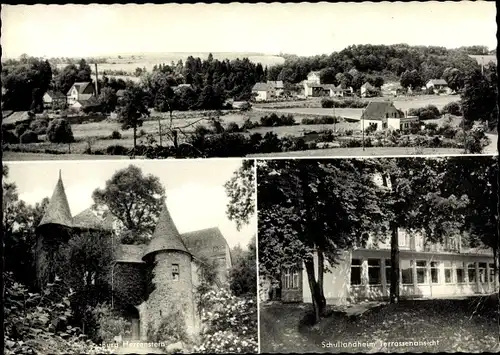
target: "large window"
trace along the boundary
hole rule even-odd
[[[431,262],[431,282],[434,283],[439,283],[439,263],[437,262]]]
[[[368,259],[368,270],[369,284],[372,285],[377,285],[381,284],[381,273],[380,260],[378,259]]]
[[[479,280],[481,283],[485,283],[487,282],[486,277],[486,264],[488,263],[479,263],[478,266],[479,275]]]
[[[489,281],[490,283],[494,283],[494,276],[495,278],[494,271],[494,264],[489,264]]]
[[[458,262],[456,266],[457,282],[458,283],[464,283],[465,281],[465,270],[464,265],[462,262]]]
[[[476,282],[476,274],[475,263],[469,263],[468,266],[468,279],[469,283],[473,283]]]
[[[391,282],[391,259],[386,259],[385,262],[385,266],[386,284],[388,286],[390,286]]]
[[[413,260],[401,260],[401,264],[400,267],[402,279],[402,284],[413,284]]]
[[[178,281],[179,279],[179,264],[172,264],[172,278],[174,281]]]
[[[351,285],[360,285],[361,283],[361,260],[359,259],[352,259],[351,266]]]
[[[299,276],[298,269],[296,268],[286,268],[284,271],[283,284],[283,288],[288,289],[294,289],[299,288]]]
[[[446,261],[443,263],[444,269],[445,283],[453,283],[452,270],[452,264],[450,261]]]
[[[422,284],[427,283],[427,262],[425,261],[416,261],[417,281],[418,284]]]

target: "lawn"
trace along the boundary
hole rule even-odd
[[[483,351],[496,352],[500,350],[498,339],[498,329],[496,309],[497,305],[493,302],[475,313],[475,306],[471,300],[426,300],[402,301],[396,305],[385,304],[358,315],[349,315],[338,308],[332,307],[329,311],[329,315],[313,326],[309,324],[311,304],[287,304],[273,303],[260,305],[260,331],[261,351],[265,353],[288,352],[298,353],[315,352],[351,353],[362,352],[442,352],[452,351],[475,352]],[[436,342],[433,346],[384,347],[383,342]],[[375,344],[370,347],[327,347],[323,344],[342,342],[358,342]]]

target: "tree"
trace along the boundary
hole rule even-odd
[[[244,296],[255,297],[257,293],[257,285],[256,254],[256,239],[254,235],[247,247],[249,248],[238,255],[232,252],[233,265],[229,272],[230,288],[233,294],[239,297]]]
[[[368,238],[368,231],[377,230],[378,223],[382,221],[382,212],[378,207],[378,191],[367,170],[359,160],[312,161],[306,160],[293,161],[280,160],[260,162],[258,166],[259,268],[262,274],[278,279],[283,267],[305,267],[312,296],[314,315],[316,322],[324,312],[326,304],[323,289],[323,274],[328,267],[337,264],[341,253],[352,246],[363,244]],[[316,253],[318,259],[316,272],[313,257]]]
[[[407,88],[413,88],[411,89],[419,88],[424,85],[424,81],[416,69],[411,71],[407,70],[405,72],[401,74],[401,76],[400,83],[402,87]]]
[[[47,130],[47,137],[50,142],[57,143],[70,143],[74,141],[74,136],[70,124],[64,119],[53,119],[49,124]]]
[[[230,221],[236,221],[237,229],[240,230],[242,226],[248,224],[254,213],[255,205],[255,191],[254,184],[255,180],[254,165],[254,160],[243,160],[242,165],[238,170],[234,172],[232,178],[223,185],[229,198],[229,200],[226,213]]]
[[[137,137],[137,128],[142,126],[144,116],[145,117],[150,115],[147,105],[145,93],[138,86],[133,88],[130,88],[125,91],[124,96],[120,103],[118,110],[118,116],[119,120],[122,124],[122,129],[126,130],[132,128],[133,130],[133,156],[135,156]]]
[[[106,87],[102,89],[101,88],[98,100],[99,104],[100,107],[103,112],[109,113],[114,111],[116,107],[118,99],[115,90],[109,87]]]
[[[114,216],[120,220],[129,231],[133,239],[128,241],[129,244],[138,244],[142,243],[150,237],[154,230],[165,196],[165,191],[158,178],[151,175],[144,176],[141,169],[131,164],[128,168],[120,170],[113,175],[111,179],[107,181],[104,189],[97,189],[93,192],[94,208],[101,210],[107,210]]]

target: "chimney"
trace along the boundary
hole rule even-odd
[[[95,63],[95,88],[96,96],[100,95],[99,94],[98,79],[98,70],[97,63]]]

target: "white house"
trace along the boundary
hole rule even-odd
[[[50,90],[45,93],[43,97],[44,107],[57,108],[62,108],[66,105],[66,101],[67,99],[65,95],[60,92],[56,91],[50,91]]]
[[[320,75],[320,71],[311,71],[308,75],[307,77],[307,81],[311,83],[321,84]]]
[[[68,105],[75,108],[79,108],[85,105],[85,102],[89,100],[91,97],[95,96],[95,89],[91,82],[75,82],[72,86],[68,91],[66,95],[67,97],[67,101]]]
[[[418,122],[419,120],[417,116],[407,116],[401,111],[397,109],[391,101],[370,101],[369,103],[362,113],[360,120],[360,130],[366,130],[370,125],[375,125],[377,130],[392,129],[396,130],[397,129],[402,130],[410,127],[412,122]]]
[[[256,96],[255,97],[255,101],[266,101],[270,99],[272,95],[272,86],[267,83],[262,82],[258,82],[253,86],[252,91]]]
[[[368,97],[371,91],[376,90],[374,89],[376,88],[369,83],[367,82],[363,84],[360,89],[361,97]]]
[[[447,82],[443,79],[432,79],[427,82],[427,83],[425,87],[428,89],[433,89],[434,93],[437,94],[441,91],[443,91],[447,94],[451,94],[452,91],[448,86]]]

